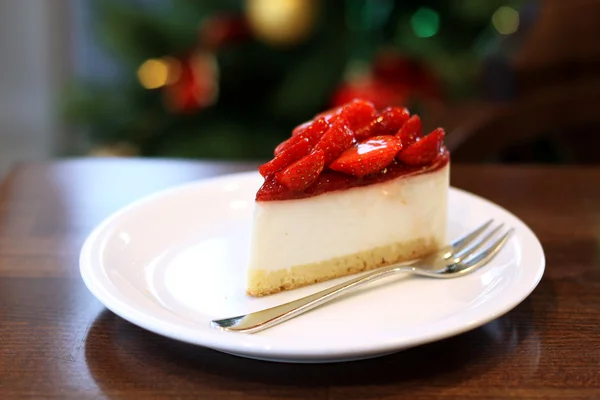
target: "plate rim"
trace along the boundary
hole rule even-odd
[[[325,353],[318,351],[299,351],[291,349],[282,349],[265,340],[253,340],[255,344],[244,343],[243,334],[226,332],[211,328],[207,334],[199,330],[191,337],[189,327],[181,326],[177,329],[171,329],[173,324],[134,307],[124,295],[120,298],[105,287],[93,275],[98,272],[91,261],[93,246],[103,231],[120,217],[139,206],[190,188],[200,188],[220,181],[244,179],[259,179],[260,175],[255,171],[245,171],[196,180],[180,184],[145,195],[131,202],[111,213],[106,217],[89,233],[80,249],[79,260],[79,273],[86,287],[107,309],[127,321],[143,329],[168,338],[203,347],[248,358],[282,362],[338,362],[373,357],[390,353],[455,336],[479,327],[504,315],[521,303],[535,290],[542,278],[546,267],[545,253],[542,244],[531,228],[517,216],[505,208],[477,194],[450,185],[449,190],[498,210],[512,218],[518,223],[530,246],[534,245],[530,252],[537,253],[535,273],[529,284],[516,295],[510,295],[510,301],[501,302],[505,305],[497,310],[468,323],[432,332],[415,339],[406,340],[400,335],[393,340],[363,346],[359,348],[333,349]],[[223,336],[233,338],[235,340],[222,340]],[[161,325],[170,325],[165,329]]]

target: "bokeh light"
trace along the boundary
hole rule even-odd
[[[294,44],[309,36],[312,31],[316,21],[318,5],[317,0],[247,0],[246,5],[246,10],[249,24],[255,35],[273,45],[287,45]]]
[[[440,20],[438,13],[430,8],[425,7],[421,7],[411,16],[410,23],[412,28],[416,36],[423,38],[433,37],[439,30]]]
[[[173,61],[166,59],[148,59],[138,69],[137,74],[140,84],[147,89],[156,89],[162,87],[176,79],[175,74],[177,67]]]
[[[510,7],[506,6],[502,6],[497,9],[492,16],[492,24],[494,27],[500,34],[507,35],[514,33],[518,30],[519,24],[519,13],[514,9]]]

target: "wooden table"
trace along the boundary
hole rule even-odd
[[[317,365],[290,365],[249,360],[173,341],[140,329],[109,312],[88,292],[78,274],[78,252],[87,234],[110,213],[141,196],[172,185],[214,175],[250,169],[253,165],[116,159],[110,160],[77,160],[40,164],[24,164],[13,169],[0,187],[0,399],[27,398],[82,399],[86,398],[267,399],[287,398],[308,399],[425,399],[448,398],[471,399],[600,399],[600,168],[491,166],[452,166],[452,184],[490,199],[520,216],[541,238],[547,257],[547,271],[535,292],[513,311],[481,328],[462,335],[381,358],[341,364]]]

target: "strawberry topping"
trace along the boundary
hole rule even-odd
[[[275,148],[274,155],[276,156],[287,148],[295,144],[305,138],[308,138],[311,148],[317,144],[323,135],[330,127],[329,123],[323,118],[318,118],[310,123],[303,131],[285,141],[279,145]]]
[[[416,166],[425,165],[431,163],[440,153],[442,148],[445,135],[445,131],[441,128],[437,128],[429,134],[415,142],[400,152],[397,157],[397,160],[407,165]]]
[[[377,136],[367,139],[348,149],[341,154],[329,167],[333,170],[359,177],[379,172],[392,162],[401,148],[400,140],[395,136],[387,135],[385,136]]]
[[[310,194],[319,194],[332,191],[343,189],[349,187],[356,178],[352,176],[334,171],[330,170],[324,170],[319,176],[317,180],[304,191],[305,193]]]
[[[301,133],[309,126],[314,122],[312,120],[303,123],[299,125],[294,128],[291,135],[292,137],[297,135]]]
[[[291,190],[300,191],[305,189],[316,181],[324,167],[325,153],[321,150],[317,150],[293,163],[275,175],[275,180],[284,186]]]
[[[257,192],[255,199],[257,201],[268,201],[282,199],[290,194],[290,190],[278,182],[273,177],[269,177],[265,179],[263,184]]]
[[[399,137],[402,144],[404,148],[412,144],[422,137],[422,127],[420,117],[417,115],[413,115],[405,122],[396,135]]]
[[[320,113],[315,116],[315,119],[319,118],[323,118],[327,121],[331,120],[333,118],[338,115],[339,115],[343,108],[343,107],[339,106],[341,107],[335,107]]]
[[[374,135],[389,135],[397,133],[397,132],[409,118],[410,115],[408,110],[406,108],[396,107],[388,107],[382,111],[377,119],[377,123],[372,133]]]
[[[348,121],[348,127],[355,132],[367,126],[377,116],[377,112],[372,102],[359,99],[357,99],[344,106],[340,114],[344,118]]]
[[[322,149],[325,155],[325,165],[329,165],[334,160],[343,152],[353,144],[354,140],[353,134],[344,118],[336,118],[331,127],[322,137],[314,149]]]
[[[420,117],[416,114],[411,116],[405,107],[387,107],[378,113],[372,102],[361,99],[356,99],[339,107],[332,108],[293,128],[291,137],[276,147],[273,159],[258,168],[265,181],[256,196],[256,201],[282,200],[308,197],[331,191],[368,185],[408,174],[423,173],[440,168],[448,162],[449,154],[444,145],[445,131],[440,127],[423,137]]]
[[[308,138],[305,137],[288,147],[275,156],[272,160],[260,166],[258,169],[260,173],[263,177],[266,177],[281,170],[293,162],[307,155],[310,151],[310,142]]]
[[[372,136],[389,135],[397,133],[398,131],[409,118],[410,114],[406,108],[396,107],[389,107],[385,109],[368,124],[359,129],[355,133],[356,139],[360,141]]]

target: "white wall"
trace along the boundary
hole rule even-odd
[[[67,10],[67,0],[0,0],[0,177],[15,161],[48,159],[59,151],[63,137],[57,114],[57,101],[60,89],[68,72]]]

